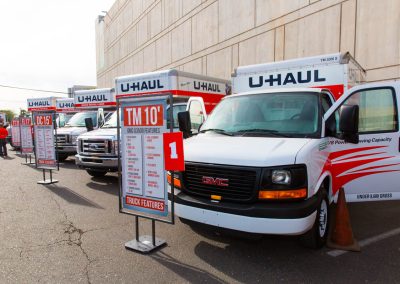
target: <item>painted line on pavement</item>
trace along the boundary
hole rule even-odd
[[[395,236],[400,234],[400,228],[398,228],[392,230],[373,237],[360,241],[359,244],[360,248],[367,246],[385,239]],[[327,252],[327,254],[333,257],[337,257],[347,253],[350,251],[338,250],[330,250],[332,251]]]

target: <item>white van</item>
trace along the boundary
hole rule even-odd
[[[364,70],[347,54],[328,55],[238,68],[233,77],[233,96],[225,97],[209,116],[197,135],[187,139],[184,144],[186,170],[174,177],[174,185],[181,188],[176,193],[176,214],[182,219],[239,231],[264,234],[303,235],[302,239],[311,247],[320,247],[325,243],[329,226],[329,206],[338,190],[343,185],[350,201],[393,199],[399,196],[394,185],[398,167],[398,129],[396,101],[396,94],[399,90],[398,85],[372,84],[347,89],[363,80]],[[335,104],[334,98],[340,98]]]

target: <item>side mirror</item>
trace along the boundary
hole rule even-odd
[[[93,123],[93,122],[92,118],[85,118],[85,125],[88,132],[94,130]]]
[[[342,131],[342,139],[346,142],[356,144],[359,142],[358,128],[359,116],[359,106],[357,105],[344,105],[340,107],[339,129],[341,133]]]
[[[178,122],[180,131],[183,133],[183,137],[185,138],[189,138],[191,135],[191,123],[189,111],[185,111],[183,112],[179,112],[178,115]]]

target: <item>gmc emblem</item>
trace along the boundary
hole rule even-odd
[[[226,187],[229,186],[229,179],[220,178],[216,178],[205,176],[202,177],[202,182],[203,184],[212,185],[222,186]]]

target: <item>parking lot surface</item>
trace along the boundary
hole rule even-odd
[[[118,213],[118,179],[116,174],[109,174],[103,178],[92,178],[84,171],[77,168],[72,158],[60,164],[60,170],[53,175],[60,183],[44,186],[36,183],[42,179],[42,173],[33,166],[21,165],[24,159],[11,150],[9,159],[0,159],[0,283],[31,283],[35,282],[80,283],[182,283],[190,282],[221,283],[268,283],[275,282],[326,283],[400,282],[400,201],[350,204],[349,208],[354,234],[362,246],[362,251],[358,253],[332,253],[331,249],[312,250],[301,247],[296,237],[266,236],[255,238],[251,236],[240,236],[225,232],[215,232],[209,228],[197,227],[193,229],[177,220],[175,225],[156,223],[156,236],[167,240],[167,246],[148,256],[124,249],[124,243],[134,238],[134,217]],[[148,234],[152,231],[150,221],[141,220],[141,234]]]

